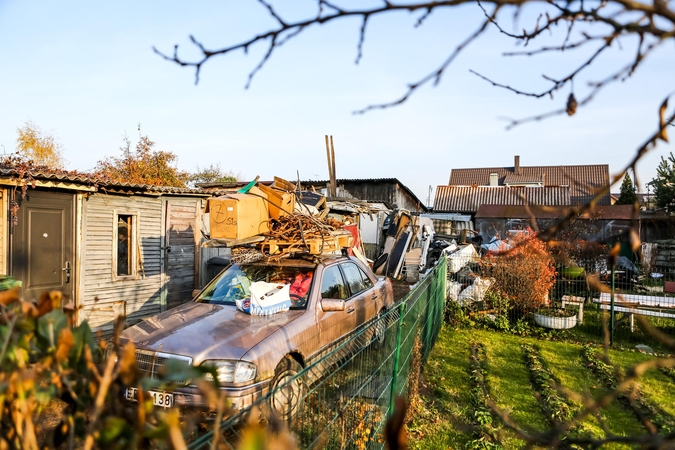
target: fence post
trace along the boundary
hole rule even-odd
[[[615,266],[616,265],[612,264],[611,271],[611,285],[610,308],[610,346],[613,346],[614,338],[614,325],[615,327],[614,318],[614,307],[615,285]]]
[[[434,268],[433,272],[426,276],[433,276],[432,280],[427,288],[426,297],[426,315],[424,319],[424,340],[422,344],[422,361],[425,362],[429,352],[430,352],[431,337],[434,330],[435,308],[435,296],[438,272],[437,268]]]
[[[397,340],[394,358],[392,381],[390,393],[389,412],[389,417],[391,417],[394,411],[396,393],[396,389],[399,365],[401,343],[402,335],[403,321],[406,305],[405,301],[399,304],[399,317],[397,331]]]

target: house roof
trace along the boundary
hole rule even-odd
[[[503,205],[570,205],[570,187],[552,186],[532,187],[518,186],[514,187],[500,186],[437,186],[433,211],[440,211],[470,213],[478,211],[480,206],[488,204]]]
[[[122,194],[140,194],[159,195],[170,194],[203,196],[208,194],[199,189],[167,186],[158,186],[141,184],[112,182],[93,175],[76,172],[56,171],[52,172],[48,171],[32,170],[29,177],[36,181],[36,186],[78,190],[97,191]],[[11,168],[0,168],[0,184],[21,185],[25,183],[32,183],[18,170]]]
[[[543,185],[545,182],[545,176],[542,174],[530,173],[532,174],[522,174],[508,173],[504,178],[504,184],[507,185],[527,183],[539,183]]]
[[[368,183],[372,184],[381,183],[393,183],[397,185],[417,202],[424,210],[426,207],[422,201],[405,185],[396,178],[378,178],[356,179],[341,179],[336,179],[336,183]],[[311,185],[318,186],[320,185],[325,186],[330,180],[313,180],[311,181],[300,181],[301,185]]]
[[[489,185],[491,173],[497,173],[499,185],[503,185],[515,183],[534,182],[542,179],[545,186],[570,186],[570,194],[571,204],[584,204],[590,201],[598,189],[609,185],[609,165],[596,165],[541,166],[523,166],[452,169],[448,185],[465,186],[485,186]],[[610,196],[606,195],[597,203],[603,205],[610,205]]]
[[[529,208],[522,205],[481,205],[475,216],[476,219],[528,219],[533,216],[539,219],[553,219],[560,218],[569,212],[569,207],[563,206],[530,206]],[[625,220],[631,220],[633,211],[633,205],[604,205],[596,208],[592,211],[582,214],[579,218],[586,219]]]

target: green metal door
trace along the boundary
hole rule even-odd
[[[28,189],[26,197],[22,199],[20,193],[15,193],[15,200],[20,208],[17,213],[18,223],[11,227],[11,273],[16,279],[21,280],[24,300],[37,300],[42,292],[56,290],[63,292],[68,298],[72,298],[74,291],[74,234],[73,230],[74,218],[74,195],[63,193]]]

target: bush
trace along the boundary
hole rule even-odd
[[[555,281],[556,272],[553,259],[544,242],[537,238],[536,233],[529,228],[512,237],[499,251],[488,253],[481,262],[481,267],[485,276],[492,278],[494,282],[491,288],[494,292],[507,299],[513,308],[525,313],[537,309],[541,306],[548,303],[548,294]]]

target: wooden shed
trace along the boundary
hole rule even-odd
[[[33,174],[29,183],[12,170],[0,168],[0,193],[2,197],[2,215],[0,223],[0,272],[9,274],[21,281],[24,299],[36,299],[44,290],[60,290],[73,301],[78,311],[77,321],[87,320],[93,329],[101,332],[101,338],[110,335],[115,317],[124,314],[129,325],[191,299],[193,290],[199,287],[199,261],[203,200],[207,195],[196,189],[104,183],[82,176],[41,173]]]

